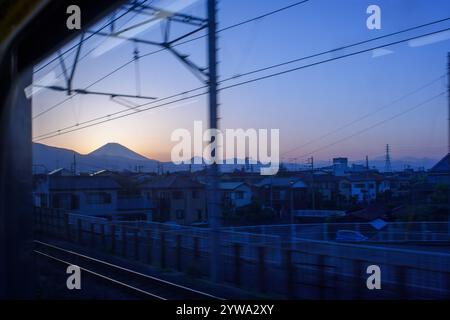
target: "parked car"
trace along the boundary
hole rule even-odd
[[[349,242],[354,242],[365,241],[369,239],[358,231],[350,230],[338,230],[336,234],[336,241]]]

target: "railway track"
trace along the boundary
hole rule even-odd
[[[68,265],[77,265],[84,272],[86,272],[93,276],[109,282],[113,285],[122,287],[128,290],[139,298],[162,300],[224,300],[224,299],[214,295],[181,285],[169,281],[145,274],[114,264],[70,250],[45,242],[34,240],[35,246],[34,252],[41,257],[48,259],[57,263]]]

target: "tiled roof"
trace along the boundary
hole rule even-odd
[[[219,189],[224,190],[234,190],[244,184],[244,182],[220,182],[219,187]]]
[[[120,185],[116,181],[110,177],[106,176],[49,176],[49,189],[52,190],[98,190],[115,189],[119,189]]]
[[[359,173],[355,174],[352,174],[344,177],[346,179],[350,181],[371,181],[369,180],[375,181],[373,180],[378,181],[383,180],[383,178],[381,175],[372,173]]]
[[[296,182],[300,180],[299,178],[295,177],[268,177],[266,178],[265,178],[261,181],[255,184],[256,187],[262,187],[267,185],[271,185],[275,187],[289,187],[296,183]]]
[[[142,183],[142,188],[153,189],[174,189],[195,188],[203,188],[205,185],[194,180],[187,176],[169,175],[171,176],[158,176],[143,184]]]
[[[450,170],[450,154],[448,154],[443,158],[435,165],[430,169],[430,172],[434,173],[441,172],[449,172]]]

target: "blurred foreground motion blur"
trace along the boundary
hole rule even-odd
[[[259,300],[258,305],[224,305],[223,310],[177,304],[176,315],[271,314],[278,308],[265,300],[413,300],[450,298],[450,2],[445,0],[349,1],[313,0],[247,0],[18,1],[2,0],[0,4],[0,299],[54,299]]]

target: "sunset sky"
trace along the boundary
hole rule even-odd
[[[408,156],[417,157],[441,158],[447,151],[447,95],[443,94],[409,112],[407,110],[444,92],[447,84],[446,74],[447,54],[450,49],[450,30],[438,36],[391,46],[382,51],[369,52],[315,66],[220,92],[220,128],[280,128],[280,153],[283,160],[296,158],[300,163],[313,154],[316,159],[326,160],[339,155],[361,160],[367,155],[372,158],[382,156],[386,143],[391,146],[393,159]],[[218,41],[219,51],[219,73],[221,79],[260,68],[365,40],[448,17],[450,12],[450,1],[442,0],[344,0],[312,0],[271,16],[220,33]],[[170,159],[170,151],[175,143],[170,141],[171,132],[178,128],[193,129],[194,120],[207,120],[207,95],[194,99],[148,111],[55,137],[35,141],[49,145],[73,149],[81,153],[87,153],[109,142],[117,142],[148,157],[166,161]],[[169,52],[165,51],[139,59],[142,95],[161,98],[202,86],[199,80]],[[34,137],[127,108],[103,96],[78,95],[32,121]],[[80,61],[74,77],[73,88],[83,88],[133,58],[134,44],[127,42],[99,56],[93,51]],[[221,0],[219,4],[219,29],[296,2],[295,0]],[[334,53],[230,81],[227,85],[356,51],[450,27],[450,20],[441,23]],[[131,64],[91,87],[90,90],[136,94],[135,65]],[[33,96],[33,114],[36,115],[66,98],[67,94],[44,89]],[[201,66],[206,66],[206,40],[202,39],[177,47],[180,52],[189,54],[191,59]],[[366,26],[366,8],[372,4],[380,5],[382,15],[382,30],[368,30]],[[177,0],[191,5],[180,12],[205,17],[205,1]],[[81,56],[105,43],[105,37],[96,36],[83,43]],[[161,30],[158,23],[135,37],[160,41]],[[129,13],[119,20],[117,26],[129,26],[149,18]],[[53,70],[58,76],[62,71],[57,61],[35,73],[35,82]],[[138,50],[143,54],[160,49],[151,45],[138,44]],[[190,31],[192,27],[173,27],[174,36]],[[161,7],[178,6],[175,1],[154,1]],[[328,134],[367,114],[371,115],[334,133]],[[426,85],[430,85],[398,102],[396,100]],[[73,57],[71,53],[65,57],[70,67]],[[104,20],[90,30],[95,30],[108,20]],[[65,86],[61,80],[53,85]]]

